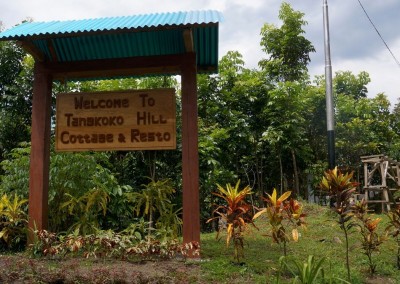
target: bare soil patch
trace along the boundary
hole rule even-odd
[[[137,262],[107,259],[90,259],[80,258],[54,259],[32,259],[22,255],[10,255],[0,256],[0,283],[188,283],[199,282],[200,274],[200,269],[199,265],[195,263],[176,260],[143,261]]]

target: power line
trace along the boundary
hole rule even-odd
[[[398,66],[400,67],[400,63],[398,59],[396,58],[394,54],[391,50],[386,42],[383,38],[379,31],[378,30],[375,25],[372,21],[362,4],[360,0],[358,0],[358,1],[366,16],[383,42],[390,53]]]

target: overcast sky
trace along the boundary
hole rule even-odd
[[[260,40],[260,30],[264,23],[273,23],[280,26],[278,15],[280,5],[283,1],[275,0],[115,0],[109,1],[97,0],[0,0],[0,20],[5,28],[10,28],[28,17],[36,21],[65,20],[164,12],[217,9],[223,13],[224,20],[220,25],[220,44],[219,57],[223,56],[228,50],[237,50],[242,54],[248,68],[257,68],[258,61],[265,56],[262,52],[259,44]],[[352,71],[355,75],[364,70],[370,74],[371,82],[368,86],[369,97],[374,97],[377,93],[384,92],[394,105],[400,96],[400,67],[395,61],[364,13],[358,0],[328,0],[329,10],[332,67],[333,71]],[[378,30],[397,59],[400,60],[400,0],[360,0]],[[322,9],[323,0],[287,0],[293,8],[304,13],[308,24],[305,28],[306,36],[316,48],[316,52],[311,55],[311,63],[309,67],[311,76],[324,74],[324,47]]]

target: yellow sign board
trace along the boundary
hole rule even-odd
[[[65,93],[57,95],[56,118],[56,151],[118,150],[125,150],[176,149],[176,124],[175,89],[153,89],[151,90],[144,90],[109,92],[81,93]]]

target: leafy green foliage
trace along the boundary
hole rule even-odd
[[[335,93],[344,95],[349,96],[356,100],[367,97],[368,91],[366,85],[371,81],[368,73],[364,71],[359,73],[357,76],[352,74],[350,71],[339,71],[335,73],[335,78],[333,84]]]
[[[26,241],[27,228],[26,227],[28,222],[27,219],[27,215],[24,209],[25,204],[27,203],[27,199],[21,199],[16,193],[11,199],[5,194],[0,197],[0,249],[2,248],[4,243],[8,248],[14,249],[18,249],[24,246]]]
[[[2,160],[0,165],[4,174],[0,176],[1,181],[0,186],[0,192],[8,194],[16,194],[25,198],[29,197],[28,196],[29,188],[29,172],[30,150],[30,145],[27,143],[21,143],[18,148],[12,149],[10,153],[7,155],[7,159]]]
[[[270,55],[269,59],[260,60],[259,64],[270,76],[278,81],[294,81],[304,77],[307,71],[307,65],[310,61],[309,53],[316,51],[311,42],[303,36],[304,32],[302,27],[308,23],[303,19],[304,14],[298,11],[293,10],[291,6],[287,2],[283,2],[280,7],[279,18],[283,22],[282,26],[278,28],[270,24],[265,24],[261,30],[261,44],[263,51]]]
[[[199,244],[195,242],[190,242],[186,244],[181,244],[175,239],[163,240],[161,241],[156,239],[146,240],[138,239],[136,235],[128,234],[132,231],[124,231],[120,233],[116,233],[112,231],[99,231],[95,234],[83,236],[76,229],[73,233],[66,235],[59,235],[43,230],[35,231],[35,241],[31,247],[31,251],[34,256],[53,256],[57,255],[64,256],[70,255],[74,256],[111,258],[119,258],[130,259],[134,258],[145,259],[154,259],[171,258],[178,254],[184,257],[187,256],[189,251],[195,255],[199,253]]]
[[[88,229],[92,224],[94,228],[100,226],[119,228],[121,226],[126,227],[133,216],[129,214],[129,210],[125,211],[118,217],[112,214],[108,216],[104,217],[104,209],[107,208],[109,212],[117,213],[117,209],[129,208],[127,200],[123,195],[123,191],[130,191],[129,187],[119,185],[115,175],[103,165],[107,165],[108,161],[108,153],[59,153],[51,155],[50,168],[49,209],[49,224],[51,229],[57,231],[66,231],[80,220],[81,224],[86,223]],[[17,148],[13,149],[11,153],[0,164],[5,174],[1,178],[0,191],[9,194],[17,194],[24,198],[28,198],[29,186],[29,165],[30,145],[26,143]],[[103,196],[102,201],[112,198],[113,200],[106,208],[106,201],[99,205],[94,202],[86,203],[88,200],[101,198],[99,196]],[[120,218],[122,224],[116,222],[114,218]],[[69,202],[68,206],[62,205]]]
[[[305,95],[307,88],[304,83],[292,82],[284,82],[278,84],[275,89],[269,92],[269,99],[268,106],[264,109],[263,114],[269,123],[266,127],[266,129],[262,134],[262,140],[266,142],[270,147],[273,153],[278,157],[280,173],[280,194],[287,188],[283,189],[283,180],[285,172],[282,158],[289,155],[291,159],[286,158],[286,160],[292,160],[292,171],[295,178],[293,184],[294,193],[298,198],[300,195],[300,191],[297,159],[308,162],[310,158],[310,152],[309,147],[304,147],[312,138],[308,139],[307,133],[308,131],[308,123],[305,123],[309,117],[309,108],[305,107],[309,104],[308,99]]]
[[[390,151],[390,148],[394,150],[392,158],[397,158],[395,147],[398,137],[391,126],[393,117],[390,113],[390,103],[385,95],[379,93],[374,99],[364,98],[355,99],[351,96],[339,94],[336,98],[336,122],[336,129],[337,137],[336,141],[338,156],[338,163],[355,171],[359,168],[360,156],[386,152]]]
[[[22,48],[14,42],[0,42],[0,163],[3,159],[4,155],[10,152],[13,148],[17,147],[20,142],[28,141],[30,137],[31,111],[31,100],[33,76],[32,74],[33,66],[33,58],[26,55]]]
[[[300,283],[305,284],[320,283],[318,276],[324,276],[322,265],[326,258],[322,258],[318,261],[316,261],[314,255],[309,255],[305,263],[302,262],[295,259],[290,259],[290,260],[286,257],[282,256],[279,261],[283,265],[280,265],[284,267],[289,270],[294,277],[293,283]],[[294,268],[293,269],[289,263],[293,264]]]
[[[71,231],[76,231],[83,235],[93,233],[100,228],[98,221],[98,215],[101,214],[105,217],[107,210],[107,204],[110,198],[106,190],[99,188],[95,188],[88,191],[84,194],[78,198],[75,197],[70,194],[66,193],[67,202],[62,203],[60,209],[66,208],[69,214],[72,218],[77,219],[75,223],[68,229]]]
[[[176,190],[172,187],[171,180],[167,179],[166,180],[156,181],[152,180],[144,186],[143,190],[139,192],[133,192],[126,195],[133,205],[133,209],[137,217],[138,216],[148,216],[148,240],[150,240],[152,231],[155,227],[154,222],[159,230],[164,230],[166,239],[167,237],[174,238],[178,236],[182,223],[181,217],[179,217],[181,209],[174,209],[174,205],[171,201],[172,197]]]

